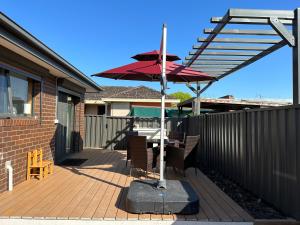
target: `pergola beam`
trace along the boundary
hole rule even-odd
[[[210,42],[209,43],[213,42],[220,43],[241,43],[258,44],[276,44],[281,41],[278,39],[268,39],[250,38],[216,38],[212,40],[208,40],[206,39],[208,38],[198,38],[198,42],[201,42],[208,43],[208,41]]]
[[[244,61],[249,59],[252,57],[224,57],[226,56],[222,57],[221,56],[219,57],[211,57],[203,56],[199,56],[195,61],[195,62],[200,61],[207,61],[205,60],[213,61],[211,60],[218,61]],[[189,60],[193,57],[189,56],[184,58],[186,59],[184,60]]]
[[[245,61],[196,61],[191,65],[195,66],[193,65],[238,65],[242,63],[243,62]],[[185,61],[184,64],[186,63]]]
[[[193,64],[191,67],[192,68],[199,68],[203,69],[201,68],[205,69],[214,68],[219,68],[217,69],[222,68],[227,69],[231,69],[237,66],[238,65],[197,65]]]
[[[216,36],[223,28],[230,19],[228,12],[227,12],[223,19],[222,23],[219,23],[214,29],[214,33],[209,35],[206,39],[206,42],[202,43],[201,48],[197,50],[196,54],[192,56],[192,57],[187,64],[187,66],[190,66],[198,57],[203,51],[210,43],[211,41],[215,39]]]
[[[197,94],[197,89],[194,88],[190,83],[186,83],[186,85],[193,93]]]
[[[207,86],[203,86],[205,87],[200,90],[200,95],[202,93],[214,83],[216,81],[212,81],[210,82],[207,84],[205,85]]]
[[[295,45],[295,39],[293,35],[294,34],[291,34],[289,30],[287,30],[285,26],[281,23],[277,17],[271,17],[270,20],[270,24],[273,28],[281,37],[283,39],[287,42],[290,47],[296,46]]]
[[[199,70],[203,72],[213,72],[224,73],[230,71],[231,71],[231,69],[221,68],[220,69],[216,68],[204,68],[190,67],[196,70]]]
[[[286,42],[283,40],[277,44],[272,46],[266,51],[264,51],[248,60],[232,69],[225,71],[227,70],[219,69],[221,70],[214,69],[213,71],[205,70],[200,70],[198,71],[207,72],[208,74],[219,75],[217,78],[218,80],[244,67],[253,63],[254,62],[275,51],[286,45]],[[214,80],[207,84],[201,91],[201,93],[203,92],[216,81]],[[199,70],[198,69],[195,68],[195,70]]]
[[[248,60],[241,64],[231,70],[228,71],[224,74],[219,77],[220,78],[222,78],[228,75],[229,74],[234,72],[246,66],[251,64],[256,61],[273,52],[277,50],[286,45],[286,42],[283,40],[278,43],[274,45],[273,45],[266,50],[262,52]]]
[[[276,17],[282,19],[294,19],[294,11],[290,10],[265,10],[247,9],[229,9],[228,13],[230,17],[235,18],[235,17],[242,18],[265,18]]]
[[[253,56],[258,54],[254,52],[226,52],[219,51],[219,52],[208,51],[204,51],[200,54],[203,55],[214,55],[218,56],[216,55],[223,56]],[[189,52],[189,55],[194,55],[198,52],[197,51],[195,52]]]
[[[215,69],[211,70],[213,69],[209,70],[200,68],[194,68],[192,67],[194,70],[207,73],[211,75],[222,75],[230,70],[231,69]]]
[[[245,24],[262,25],[268,25],[269,23],[269,19],[263,18],[258,19],[252,18],[232,18],[229,22],[228,20],[228,24]],[[211,23],[222,23],[223,19],[223,17],[212,17],[211,19]],[[285,19],[279,19],[281,23],[287,25],[291,25],[293,24],[293,20]]]
[[[250,46],[246,45],[238,46],[228,46],[218,45],[214,45],[212,46],[207,46],[206,49],[209,50],[240,50],[257,51],[262,51],[266,49],[268,47],[260,46]],[[193,49],[199,49],[202,47],[199,45],[195,45],[194,44]]]
[[[278,33],[276,31],[272,30],[250,30],[232,29],[223,29],[223,30],[218,33],[221,34],[226,34],[243,35],[261,35],[274,36],[278,36]],[[204,29],[204,34],[210,34],[214,32],[212,28],[208,28]]]

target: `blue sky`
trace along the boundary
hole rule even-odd
[[[213,1],[187,0],[182,1],[178,0],[168,1],[153,0],[149,1],[135,0],[120,1],[114,0],[105,1],[97,0],[92,1],[66,0],[39,1],[35,0],[1,0],[0,10],[82,71],[88,75],[128,63],[133,62],[130,57],[138,53],[159,48],[162,24],[166,23],[168,27],[168,52],[177,54],[183,59],[191,49],[192,45],[196,43],[196,38],[200,36],[205,37],[202,32],[203,28],[214,27],[209,23],[211,16],[223,16],[229,8],[285,9],[292,10],[300,6],[299,0],[217,0]],[[287,99],[292,97],[292,71],[291,50],[288,46],[247,67],[217,82],[203,94],[207,97],[219,97],[227,94],[231,94],[239,98],[278,98]],[[121,85],[134,86],[143,84],[154,88],[159,89],[159,83],[147,83],[127,81],[117,81],[99,78],[92,78],[101,85]],[[177,91],[188,91],[185,85],[171,84],[169,93]]]

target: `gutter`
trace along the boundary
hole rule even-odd
[[[102,98],[98,100],[97,99],[93,100],[94,99],[85,99],[85,103],[88,104],[104,104],[106,102],[120,102],[137,103],[139,102],[144,103],[159,103],[162,101],[159,99],[139,99],[121,98]],[[179,103],[180,101],[181,100],[173,99],[166,99],[165,102],[168,103]]]
[[[216,99],[210,98],[201,98],[201,103],[221,104],[227,105],[225,104],[236,105],[252,106],[269,107],[284,106],[289,104],[284,104],[283,102],[259,101],[253,101],[246,99],[224,99],[220,98]],[[185,105],[192,103],[195,99],[194,97],[182,102],[177,105],[179,107],[185,107]]]
[[[98,85],[98,84],[91,79],[85,75],[75,67],[40,41],[9,18],[4,14],[0,11],[0,25],[4,27],[10,32],[26,43],[31,46],[39,52],[50,59],[52,59],[58,66],[63,67],[61,70],[64,68],[71,72],[72,73],[66,73],[69,77],[76,80],[80,79],[85,83],[91,87],[98,91],[102,91],[102,90]],[[46,60],[48,64],[52,65],[53,64],[50,60]]]

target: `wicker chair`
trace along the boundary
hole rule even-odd
[[[166,167],[172,167],[177,169],[183,172],[183,173],[185,177],[185,170],[190,167],[194,167],[195,169],[195,173],[197,173],[196,156],[196,152],[199,139],[199,136],[186,136],[185,144],[184,145],[176,146],[169,146],[167,147],[166,158]]]
[[[130,177],[131,175],[132,168],[138,168],[143,170],[146,172],[146,176],[148,176],[148,171],[153,169],[153,152],[152,148],[147,148],[147,143],[146,136],[129,136],[128,139],[128,144],[130,151],[131,156],[131,160]]]
[[[185,137],[185,133],[181,132],[171,131],[170,132],[168,136],[169,140],[170,140],[174,141],[174,145],[177,147],[178,147],[184,143]]]
[[[132,136],[137,136],[138,134],[138,132],[136,131],[128,131],[127,133],[126,131],[127,146],[127,153],[126,166],[127,168],[127,164],[128,162],[131,158],[131,151],[129,145],[129,137]]]
[[[170,131],[168,137],[170,140],[177,140],[181,142],[183,142],[185,138],[185,133],[182,132]]]

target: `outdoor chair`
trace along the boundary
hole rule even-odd
[[[132,136],[137,136],[138,134],[138,132],[136,131],[128,131],[127,133],[126,131],[127,146],[127,153],[126,166],[127,168],[127,164],[128,162],[131,158],[131,153],[129,145],[129,137]]]
[[[170,131],[168,137],[168,139],[174,141],[174,145],[178,147],[184,143],[185,137],[185,133],[183,132]]]
[[[197,173],[196,156],[197,147],[199,140],[199,136],[186,136],[185,144],[183,145],[178,146],[174,145],[169,145],[167,146],[166,157],[166,167],[173,167],[173,169],[177,169],[183,172],[184,177],[185,175],[185,170],[190,167],[194,167],[195,169],[195,173]]]
[[[148,171],[153,169],[153,152],[152,148],[147,148],[147,143],[146,136],[129,136],[128,139],[128,146],[130,150],[131,158],[131,162],[130,175],[131,177],[132,168],[145,170],[144,171],[146,172],[146,176],[148,176]]]
[[[38,149],[31,152],[28,152],[27,156],[28,160],[27,165],[27,180],[30,180],[31,176],[38,176],[40,180],[46,177],[47,177],[48,174],[53,174],[53,161],[43,160],[43,153],[42,149]]]
[[[185,138],[185,133],[183,132],[170,131],[168,137],[169,139],[173,140],[177,140],[181,142],[183,142]]]

